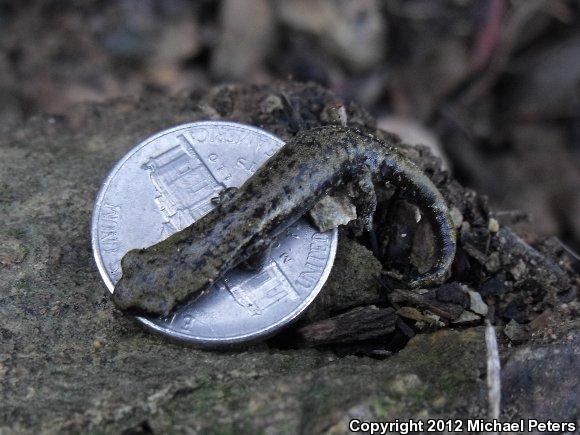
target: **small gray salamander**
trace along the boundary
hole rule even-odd
[[[357,212],[368,227],[377,204],[372,182],[389,182],[398,187],[406,199],[418,206],[434,227],[439,255],[432,269],[425,274],[410,277],[409,285],[413,287],[432,285],[444,279],[455,255],[455,233],[446,203],[439,191],[423,172],[394,148],[373,136],[350,128],[335,126],[326,126],[303,131],[293,138],[243,185],[226,195],[216,208],[187,228],[159,243],[148,248],[127,252],[122,261],[123,274],[114,291],[113,300],[119,308],[141,313],[167,314],[175,305],[206,288],[235,266],[267,249],[273,239],[312,208],[324,195],[335,193],[349,184],[355,188]]]

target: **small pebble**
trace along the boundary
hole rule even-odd
[[[457,207],[452,207],[450,211],[450,214],[455,227],[457,229],[461,228],[462,225],[464,220],[463,214],[461,212]]]
[[[456,324],[469,323],[476,322],[481,320],[481,317],[480,317],[476,314],[466,310],[465,309],[457,319],[452,321],[452,323]]]
[[[494,252],[489,255],[489,256],[485,263],[485,265],[486,269],[490,272],[497,272],[501,266],[500,257],[498,252]]]
[[[520,324],[513,319],[504,327],[504,333],[510,340],[512,342],[516,344],[525,342],[529,339],[530,335],[524,326]]]
[[[104,346],[104,344],[101,340],[97,339],[93,341],[93,351],[97,351],[101,350]]]
[[[492,233],[497,233],[499,230],[500,226],[498,221],[494,218],[490,218],[488,224],[488,230]]]
[[[282,111],[284,108],[282,101],[280,97],[276,95],[270,94],[261,102],[261,108],[262,112],[270,114],[277,111]]]
[[[316,204],[312,208],[309,213],[312,220],[316,227],[322,232],[338,227],[340,225],[345,225],[357,218],[356,208],[349,198],[342,196],[325,196]]]
[[[471,290],[466,290],[470,297],[470,310],[477,314],[484,316],[486,316],[488,311],[488,307],[482,299],[480,294],[478,292]]]
[[[513,277],[516,281],[518,281],[522,278],[523,278],[527,270],[527,268],[524,262],[520,259],[516,265],[510,269],[510,272]]]

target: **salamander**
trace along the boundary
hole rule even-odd
[[[340,126],[325,126],[302,131],[295,136],[277,153],[238,189],[229,189],[214,209],[191,225],[165,240],[147,248],[129,251],[122,259],[122,277],[115,286],[113,299],[118,308],[139,313],[166,314],[178,303],[193,296],[208,287],[235,266],[266,250],[275,238],[311,209],[322,198],[347,187],[354,188],[356,209],[360,220],[368,227],[372,222],[372,215],[377,206],[373,183],[391,183],[428,218],[434,230],[438,253],[432,269],[423,274],[415,272],[406,279],[410,287],[431,286],[444,280],[455,255],[456,235],[446,202],[437,188],[422,171],[395,148],[374,136],[354,129]]]

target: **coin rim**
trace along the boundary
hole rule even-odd
[[[157,333],[170,338],[200,345],[202,347],[223,347],[263,339],[268,337],[297,319],[306,309],[316,297],[326,282],[334,263],[338,241],[338,229],[332,228],[330,252],[326,265],[317,284],[306,299],[294,310],[280,320],[259,331],[236,336],[219,338],[194,336],[163,328],[145,317],[141,316],[135,316],[140,324]],[[134,154],[154,141],[166,135],[179,130],[202,126],[214,127],[219,126],[227,126],[248,129],[260,134],[265,134],[275,141],[285,144],[282,139],[258,127],[230,121],[200,121],[177,125],[161,131],[138,142],[124,154],[108,173],[97,195],[93,208],[91,222],[91,244],[93,252],[93,257],[105,285],[112,295],[115,287],[110,278],[98,246],[98,222],[99,212],[106,193],[115,175]]]

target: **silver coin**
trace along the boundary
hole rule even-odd
[[[212,200],[224,188],[241,186],[252,174],[284,145],[281,139],[258,128],[229,122],[208,121],[181,125],[161,132],[138,144],[121,159],[108,175],[97,197],[92,218],[92,247],[97,266],[108,289],[112,292],[122,273],[120,262],[125,253],[132,249],[148,247],[193,223],[213,208]],[[267,337],[299,316],[317,295],[327,278],[333,264],[337,241],[337,230],[320,233],[302,218],[280,236],[261,270],[253,272],[237,268],[229,272],[227,276],[197,298],[176,308],[168,317],[136,317],[144,326],[169,337],[187,341],[205,347],[218,347]]]

